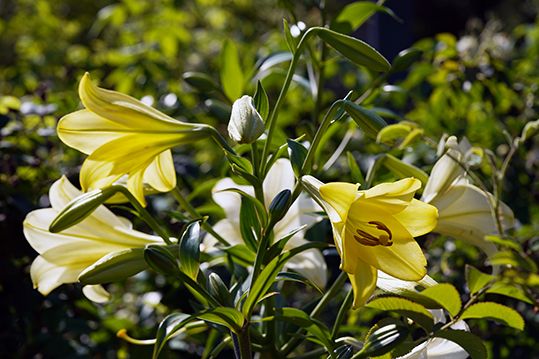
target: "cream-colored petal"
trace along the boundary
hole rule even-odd
[[[233,191],[228,191],[228,189],[238,189],[254,197],[254,189],[250,186],[237,184],[230,178],[223,178],[216,183],[212,190],[212,199],[221,207],[222,207],[228,219],[239,225],[239,216],[241,205],[241,195]]]
[[[463,154],[457,149],[449,149],[435,164],[433,167],[422,196],[422,200],[428,203],[437,196],[445,192],[456,179],[465,175],[464,169],[458,161],[462,161]]]
[[[357,309],[365,304],[366,302],[372,294],[376,287],[377,277],[377,270],[373,267],[366,263],[358,259],[357,261],[356,267],[353,274],[349,273],[348,274],[354,293],[354,298],[352,308]]]
[[[87,285],[82,288],[82,290],[83,294],[90,300],[97,303],[104,303],[109,301],[110,299],[110,293],[105,290],[101,285]]]
[[[427,274],[421,281],[405,281],[392,276],[382,271],[378,270],[377,287],[387,292],[393,293],[397,294],[409,291],[415,292],[417,287],[420,286],[426,288],[431,287],[437,284],[437,282],[429,276]]]
[[[82,269],[80,268],[74,268],[58,266],[47,261],[43,257],[39,256],[34,259],[34,260],[31,266],[30,273],[34,287],[43,295],[48,295],[52,290],[65,283],[71,283],[76,282],[79,274]]]
[[[63,116],[58,123],[57,128],[58,138],[67,145],[84,153],[89,154],[104,144],[124,135],[129,133],[130,129],[124,125],[116,123],[99,116],[94,113],[87,110],[80,110]]]
[[[334,182],[332,183],[324,184],[319,189],[322,199],[332,207],[338,214],[342,221],[346,221],[348,211],[353,202],[360,196],[357,190],[360,185],[340,182]]]
[[[159,192],[168,192],[175,188],[176,184],[176,175],[171,150],[166,150],[160,154],[153,160],[144,173],[144,182],[147,183]]]
[[[438,209],[435,207],[413,198],[409,205],[402,211],[393,215],[407,230],[413,237],[416,237],[431,232],[436,227],[438,215]]]
[[[217,233],[232,245],[244,244],[240,229],[238,224],[228,219],[224,219],[217,222],[213,227],[214,231]],[[205,235],[204,244],[204,248],[209,251],[213,249],[219,242],[209,233]]]
[[[295,176],[290,161],[286,159],[277,159],[268,172],[263,182],[264,199],[266,207],[268,207],[273,199],[282,191],[286,189],[292,190],[295,184]]]
[[[321,252],[316,249],[310,249],[300,253],[293,257],[287,262],[286,267],[299,273],[312,282],[321,289],[325,288],[327,280],[327,265]],[[308,243],[304,239],[302,243]]]

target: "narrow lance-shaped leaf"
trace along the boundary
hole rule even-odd
[[[363,131],[368,137],[375,139],[377,136],[379,131],[388,124],[378,115],[373,111],[367,109],[358,105],[351,101],[347,101],[343,101],[343,107],[348,114],[356,123]]]
[[[291,139],[287,139],[290,160],[295,174],[300,177],[301,173],[301,169],[305,160],[308,151],[303,145],[296,141]]]
[[[406,163],[390,154],[385,154],[384,157],[383,165],[392,172],[399,177],[403,178],[408,177],[412,177],[416,178],[422,182],[423,186],[427,184],[428,178],[427,173],[415,166],[411,164]]]
[[[167,316],[160,324],[158,328],[156,338],[156,342],[154,346],[154,350],[152,355],[152,359],[157,359],[160,353],[164,347],[166,343],[174,334],[188,323],[193,318],[186,314],[182,313],[174,313]]]
[[[360,168],[352,153],[349,151],[347,151],[347,157],[348,165],[350,169],[350,173],[353,184],[354,183],[364,184],[365,180]]]
[[[244,324],[245,319],[242,313],[237,310],[233,308],[223,307],[218,307],[211,310],[201,314],[197,314],[197,318],[220,325],[222,325],[226,327],[235,333],[239,332]]]
[[[331,30],[326,28],[318,27],[310,29],[313,31],[325,42],[336,50],[349,60],[357,65],[364,66],[372,70],[382,72],[387,72],[391,67],[389,63],[381,54],[368,44],[360,40]]]
[[[238,50],[234,42],[229,40],[226,40],[223,46],[221,57],[221,70],[220,75],[222,87],[224,92],[231,101],[232,101],[238,98],[243,94],[244,78],[239,59]]]
[[[408,335],[409,331],[407,327],[401,323],[394,322],[383,326],[376,329],[369,334],[364,346],[355,358],[365,358],[369,357],[380,356],[390,351],[400,343],[405,340]]]
[[[195,280],[196,280],[199,271],[200,255],[200,244],[201,240],[200,227],[200,223],[197,221],[188,225],[180,240],[179,247],[179,253],[180,269],[190,277]]]
[[[182,75],[185,82],[186,82],[191,86],[197,90],[201,92],[206,93],[217,90],[219,86],[215,82],[211,77],[204,73],[194,72],[187,72]]]
[[[176,276],[179,271],[178,264],[176,258],[164,246],[154,245],[147,245],[144,250],[144,258],[149,267],[150,267],[157,272],[165,275]]]
[[[396,17],[394,13],[389,9],[370,1],[359,1],[350,4],[343,8],[342,10],[331,24],[331,29],[339,32],[350,33],[354,31],[358,28],[377,12],[384,12],[394,17]]]
[[[257,83],[257,88],[255,93],[253,97],[254,105],[261,117],[265,120],[267,119],[269,112],[269,101],[268,96],[261,82],[259,80]]]

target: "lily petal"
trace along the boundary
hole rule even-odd
[[[353,274],[348,273],[348,274],[354,293],[353,309],[356,309],[360,307],[365,304],[374,291],[376,287],[377,279],[377,270],[370,265],[360,260],[358,260]]]

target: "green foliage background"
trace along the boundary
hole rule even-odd
[[[224,42],[228,39],[237,46],[245,78],[243,93],[254,94],[256,80],[262,80],[273,98],[283,79],[287,46],[281,30],[283,17],[293,25],[300,20],[314,26],[321,21],[314,1],[243,0],[239,1],[199,0],[188,1],[156,0],[90,1],[10,0],[0,2],[0,228],[3,244],[0,266],[0,313],[5,320],[0,333],[0,353],[26,359],[39,353],[43,357],[147,357],[151,349],[129,345],[115,337],[117,330],[125,328],[136,338],[153,337],[158,322],[168,309],[191,305],[181,300],[185,290],[178,284],[166,284],[161,277],[148,274],[110,288],[114,299],[111,304],[95,306],[82,297],[76,285],[64,286],[45,298],[33,290],[28,271],[35,254],[22,235],[22,220],[31,209],[48,205],[47,190],[53,181],[65,174],[75,182],[82,156],[59,142],[54,130],[58,119],[79,107],[76,85],[86,70],[105,87],[148,100],[161,110],[175,117],[203,121],[225,130],[232,101],[220,88],[209,91],[191,86],[184,80],[185,72],[202,72],[219,84],[220,58]],[[491,22],[485,25],[472,26],[465,37],[443,34],[421,40],[414,47],[423,51],[408,73],[390,79],[376,90],[366,104],[392,109],[389,120],[411,120],[421,125],[429,137],[438,138],[445,133],[468,137],[474,143],[501,155],[507,152],[506,135],[517,136],[526,122],[537,119],[539,87],[539,24],[531,23],[508,28],[501,23]],[[371,74],[330,58],[326,64],[327,84],[318,101],[309,87],[308,69],[297,79],[289,94],[279,121],[282,128],[297,135],[314,132],[312,117],[332,99],[344,96],[346,91],[340,84],[362,91],[369,82]],[[539,140],[533,140],[520,150],[507,175],[505,199],[521,222],[519,232],[529,254],[537,262],[539,218]],[[180,151],[174,157],[184,186],[193,190],[192,198],[207,215],[219,216],[219,209],[209,203],[209,193],[215,177],[227,170],[213,151],[197,151],[193,158]],[[487,341],[493,357],[539,357],[535,339],[539,337],[538,320],[530,305],[513,303],[526,317],[528,328],[521,334],[482,322],[474,330]],[[443,263],[430,271],[455,279],[457,288],[463,288],[462,275],[465,266],[480,255],[476,250],[458,242],[451,252],[444,251],[454,243],[426,237],[432,262]],[[370,144],[355,135],[349,147],[363,167],[383,145]],[[434,160],[433,150],[420,143],[407,150],[392,149],[394,155],[415,157],[415,162],[429,166]],[[349,181],[347,164],[339,162],[328,168],[327,177]],[[362,312],[361,321],[352,315],[348,324],[349,333],[361,333],[368,325]],[[178,341],[177,348],[196,357],[203,348]],[[283,57],[273,56],[274,64],[260,71],[265,59],[276,52]],[[328,4],[328,16],[337,12],[340,4]],[[147,292],[156,288],[164,297],[156,303],[155,295]],[[478,169],[485,179],[490,175],[487,165]],[[158,198],[150,204],[155,211],[163,206]],[[343,125],[334,130],[343,134],[350,130]],[[327,257],[336,272],[336,258]]]

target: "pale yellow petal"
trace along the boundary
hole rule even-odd
[[[127,187],[129,190],[139,202],[142,206],[146,206],[146,201],[144,196],[143,183],[143,179],[145,168],[145,166],[137,171],[130,173],[128,178]]]
[[[175,188],[176,184],[176,175],[171,150],[166,150],[157,156],[148,167],[144,174],[144,182],[147,183],[155,189],[161,192],[167,192]]]
[[[101,285],[87,285],[82,288],[82,290],[83,294],[89,299],[94,302],[99,303],[104,303],[109,301],[110,299],[110,293],[105,290]]]
[[[377,279],[377,270],[370,265],[358,259],[355,270],[353,274],[348,273],[349,278],[354,292],[353,309],[357,309],[365,304],[366,302],[372,294],[376,287]]]
[[[293,257],[287,262],[286,267],[299,273],[312,282],[321,289],[324,289],[327,281],[327,265],[321,252],[317,249],[310,249],[300,253]],[[298,246],[309,242],[305,240],[301,240],[296,243]]]
[[[99,116],[87,110],[80,110],[66,115],[60,119],[57,128],[58,135],[62,142],[86,154],[89,154],[104,144],[128,133],[130,129],[122,125]]]
[[[84,106],[89,110],[97,115],[127,127],[133,128],[168,131],[172,129],[176,126],[189,125],[175,120],[159,111],[130,96],[114,91],[103,89],[98,87],[93,84],[88,73],[86,73],[81,80],[79,87],[79,95]]]
[[[438,209],[435,207],[413,198],[409,205],[401,212],[394,214],[394,216],[407,230],[413,237],[416,237],[431,232],[436,227],[438,215]]]
[[[393,214],[401,211],[405,209],[413,198],[415,193],[421,186],[421,182],[414,178],[407,178],[391,183],[383,183],[373,187],[368,190],[359,192],[364,193],[364,198],[357,201],[367,201],[372,205],[376,205],[383,209],[383,210]]]
[[[340,182],[335,182],[331,183],[325,184],[320,187],[320,194],[323,200],[331,206],[339,215],[342,221],[346,220],[348,211],[351,205],[358,197],[358,189],[359,185],[355,184]]]

